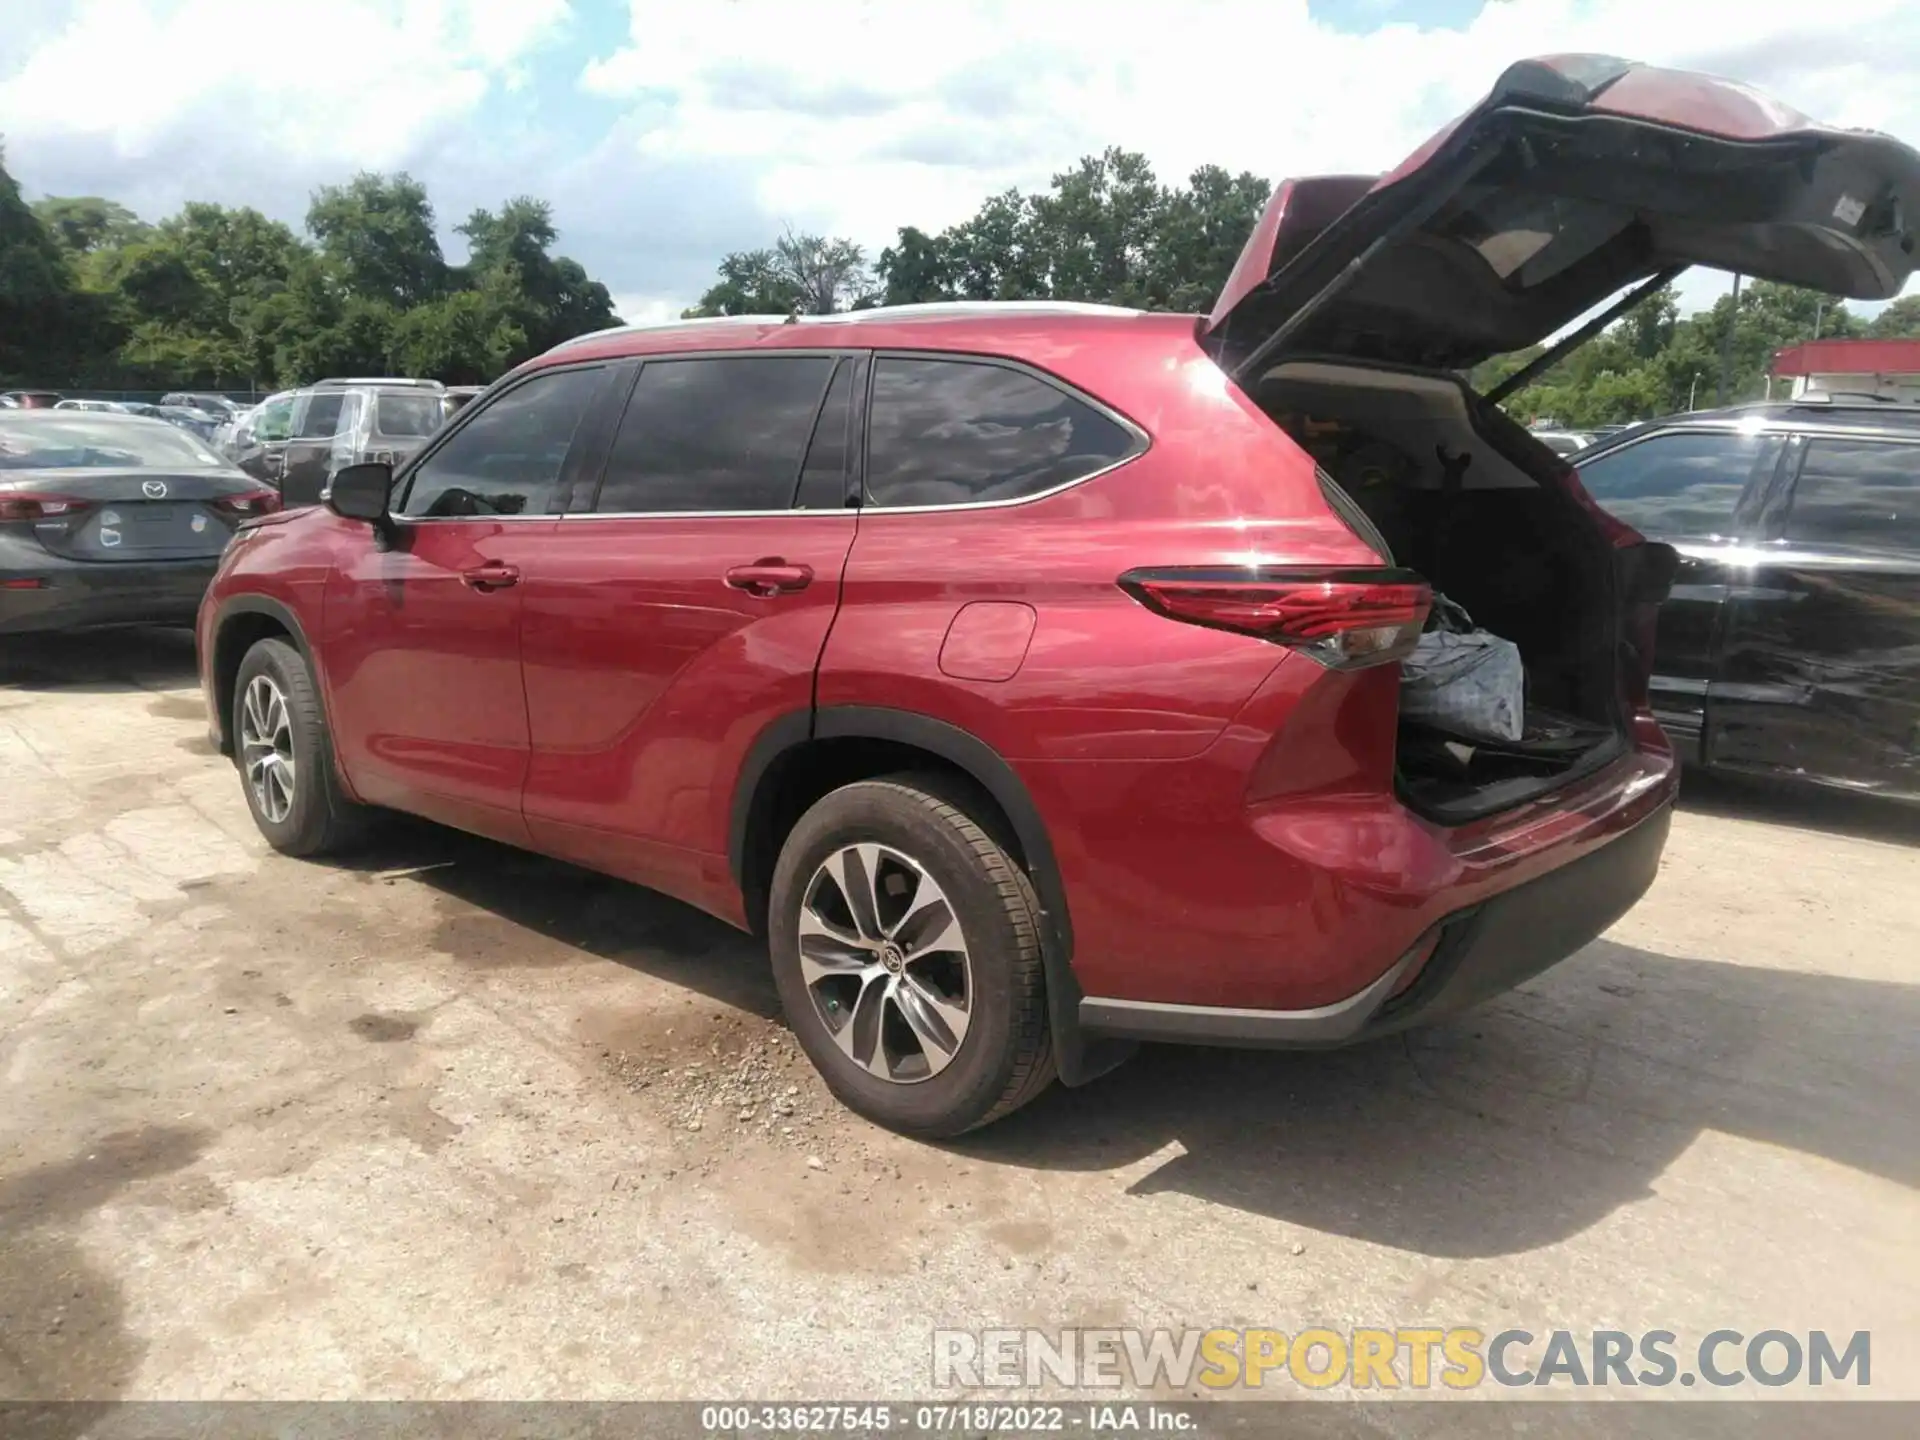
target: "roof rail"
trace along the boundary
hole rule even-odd
[[[312,389],[333,386],[374,386],[396,388],[419,388],[439,391],[446,387],[438,380],[404,377],[330,377],[313,382]]]
[[[657,332],[704,326],[740,325],[767,326],[786,324],[791,317],[785,314],[686,317],[672,320],[616,325],[585,333],[558,343],[545,353],[551,354],[595,341],[621,335]]]
[[[823,315],[798,315],[797,321],[803,324],[842,323],[881,320],[958,318],[999,314],[1039,314],[1123,317],[1147,313],[1137,309],[1091,302],[1036,300],[978,300],[925,302],[852,310]]]
[[[791,324],[821,325],[900,320],[955,318],[1001,314],[1049,314],[1123,317],[1147,313],[1136,309],[1084,302],[1036,300],[930,302],[842,311],[824,315],[804,314],[764,314],[696,317],[607,327],[560,342],[545,353],[551,354],[615,336],[671,331],[702,326],[772,327]]]
[[[1870,391],[1819,390],[1805,392],[1787,400],[1791,404],[1829,405],[1833,404],[1910,405],[1917,402],[1903,400],[1899,397]]]

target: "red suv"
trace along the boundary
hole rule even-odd
[[[1451,1014],[1553,965],[1615,921],[1648,887],[1666,839],[1676,762],[1646,703],[1651,634],[1675,557],[1598,512],[1564,463],[1459,378],[1479,359],[1536,344],[1636,282],[1660,282],[1694,259],[1862,298],[1897,294],[1913,263],[1920,155],[1885,137],[1823,129],[1736,85],[1589,56],[1513,66],[1490,97],[1389,176],[1304,179],[1281,187],[1208,318],[1067,305],[956,305],[619,329],[564,344],[490,387],[401,469],[356,464],[333,476],[324,507],[250,521],[233,540],[198,620],[203,683],[217,740],[236,757],[259,829],[281,851],[312,855],[346,844],[369,807],[393,807],[634,880],[764,936],[793,1031],[843,1101],[889,1127],[945,1136],[1005,1115],[1059,1077],[1082,1084],[1146,1039],[1321,1047]],[[1402,717],[1402,661],[1417,643],[1440,591],[1525,660],[1526,733],[1504,743],[1464,742]]]

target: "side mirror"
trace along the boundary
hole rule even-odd
[[[379,529],[385,529],[389,519],[389,498],[393,475],[391,465],[378,462],[368,462],[346,466],[333,473],[320,498],[323,505],[342,517],[369,522]]]

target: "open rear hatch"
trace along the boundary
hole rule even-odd
[[[1517,803],[1619,753],[1644,699],[1653,615],[1673,571],[1673,554],[1599,512],[1565,463],[1451,373],[1548,339],[1627,288],[1652,286],[1697,263],[1865,300],[1898,295],[1914,266],[1920,211],[1920,153],[1885,135],[1825,128],[1741,84],[1597,56],[1559,56],[1512,65],[1485,99],[1385,177],[1330,176],[1291,181],[1278,188],[1206,322],[1202,342],[1239,384],[1321,464],[1339,509],[1388,564],[1411,568],[1468,610],[1477,626],[1519,646],[1526,670],[1526,725],[1517,739],[1472,743],[1403,719],[1399,754],[1401,793],[1418,808],[1450,824]]]

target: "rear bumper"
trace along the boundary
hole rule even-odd
[[[1535,976],[1583,947],[1612,925],[1640,899],[1655,878],[1670,826],[1672,805],[1664,798],[1657,808],[1622,833],[1578,859],[1445,917],[1438,927],[1437,943],[1416,945],[1371,983],[1342,1001],[1306,1010],[1258,1010],[1091,998],[1081,1000],[1080,1027],[1091,1036],[1227,1046],[1317,1048],[1363,1040],[1462,1012]]]
[[[0,580],[19,579],[40,581],[36,589],[0,589],[0,635],[120,624],[190,624],[219,563],[217,556],[201,560],[81,564],[61,560],[23,570],[11,564],[0,564]]]

